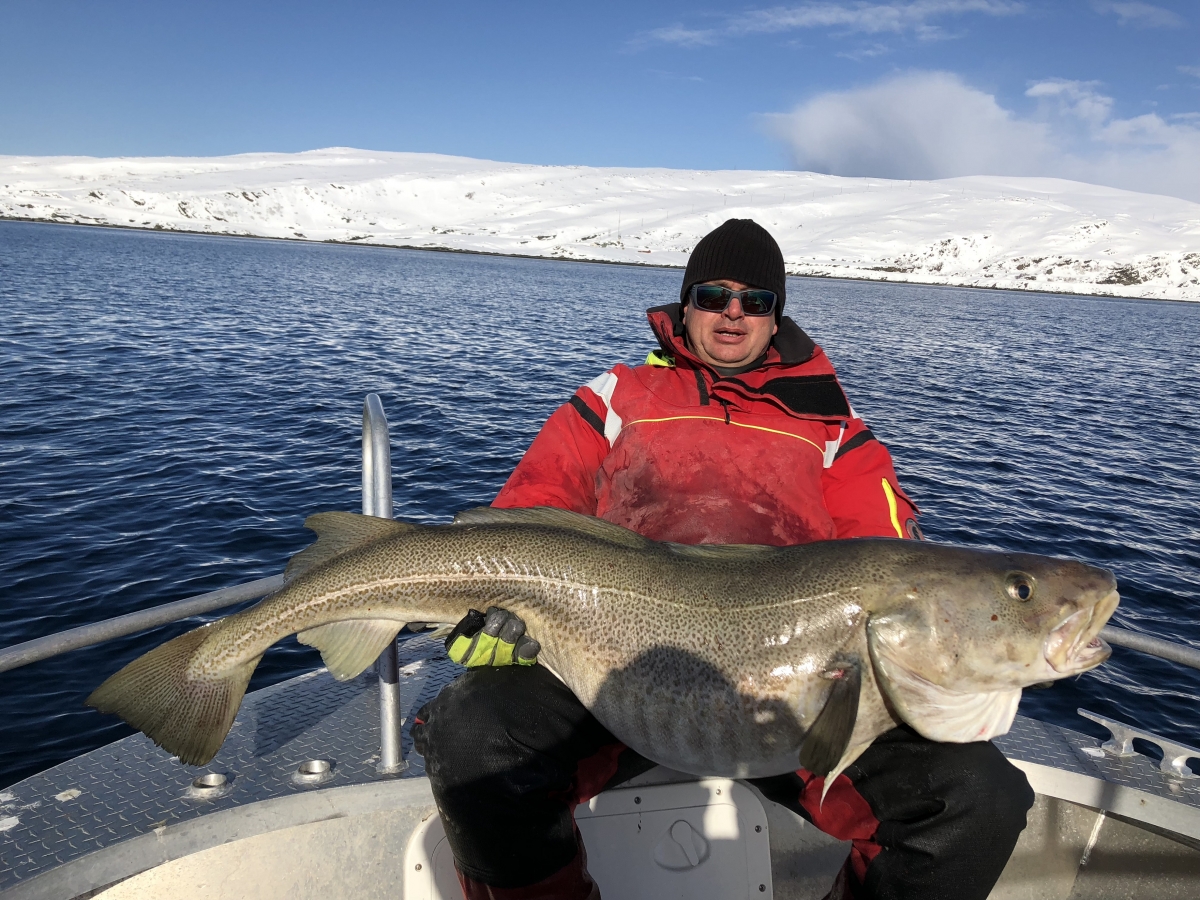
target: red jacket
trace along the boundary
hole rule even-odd
[[[917,537],[916,508],[899,487],[889,453],[851,409],[826,354],[788,317],[783,319],[762,366],[742,375],[722,377],[686,349],[678,303],[649,310],[648,317],[661,346],[641,367],[615,366],[588,384],[552,414],[492,504],[498,507],[552,506],[597,516],[655,539],[689,543],[757,543],[783,546],[827,539],[872,536]]]

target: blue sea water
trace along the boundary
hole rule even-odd
[[[359,427],[364,394],[380,393],[392,426],[396,516],[445,522],[455,511],[489,502],[548,414],[582,384],[617,361],[639,363],[653,344],[642,310],[676,298],[681,273],[658,269],[0,222],[0,647],[277,572],[310,538],[301,521],[314,510],[359,508]],[[891,449],[904,487],[921,506],[923,530],[934,540],[1079,558],[1115,570],[1123,593],[1116,624],[1200,648],[1200,305],[791,278],[786,309],[829,353],[858,412]],[[81,705],[91,689],[125,662],[202,620],[196,619],[0,674],[0,786],[129,733],[126,727]],[[1109,664],[1047,690],[1026,692],[1021,712],[1084,730],[1092,727],[1073,713],[1079,705],[1200,746],[1200,673],[1117,648]],[[289,638],[265,656],[252,690],[318,666],[316,653]]]

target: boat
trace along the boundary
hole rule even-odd
[[[420,757],[413,753],[409,730],[413,714],[463,670],[447,658],[442,642],[417,625],[408,628],[370,671],[339,684],[321,668],[247,695],[228,738],[209,766],[188,767],[139,733],[67,761],[0,791],[0,900],[232,900],[236,898],[444,900],[461,897],[451,856]],[[1108,741],[1020,715],[996,745],[1028,778],[1037,795],[1028,825],[991,896],[995,900],[1066,900],[1070,898],[1194,898],[1200,895],[1200,779],[1190,768],[1200,751],[1081,709],[1080,714],[1110,731]],[[646,898],[818,900],[826,895],[849,849],[740,780],[691,776],[659,766],[594,798],[575,812],[593,874],[605,898]],[[1,649],[0,670],[264,596],[282,585],[280,575]],[[386,419],[376,394],[363,405],[363,513],[388,517],[391,512],[390,454]],[[1107,626],[1105,639],[1200,669],[1200,651]]]

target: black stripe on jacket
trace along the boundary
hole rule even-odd
[[[751,387],[735,378],[726,379],[739,385],[742,389],[752,393],[773,395],[785,406],[796,414],[837,417],[849,417],[851,413],[850,406],[834,374],[806,376],[785,376],[772,379],[761,387]]]
[[[577,395],[573,395],[568,402],[588,424],[592,426],[601,436],[604,436],[604,423],[596,413]]]
[[[839,459],[845,454],[859,447],[868,442],[876,439],[870,430],[866,429],[856,435],[848,441],[841,445],[834,458],[835,461]]]

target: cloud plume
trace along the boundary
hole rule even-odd
[[[907,2],[878,3],[880,2],[813,2],[793,6],[751,10],[726,18],[707,28],[691,28],[678,24],[645,32],[633,41],[637,45],[659,42],[689,47],[717,44],[724,39],[748,35],[781,33],[806,29],[835,29],[844,33],[877,34],[914,34],[921,39],[941,37],[942,31],[936,20],[971,14],[1002,16],[1018,14],[1025,10],[1025,4],[1014,0],[911,0]]]
[[[1173,11],[1144,2],[1111,2],[1105,1],[1092,4],[1098,13],[1116,15],[1120,25],[1131,25],[1138,28],[1177,27],[1184,24],[1184,20]]]
[[[787,144],[797,168],[832,174],[922,179],[981,174],[1053,176],[1200,200],[1200,116],[1186,114],[1165,118],[1153,113],[1126,119],[1114,116],[1114,102],[1092,82],[1048,80],[1031,85],[1026,93],[1037,109],[1025,117],[1003,107],[994,96],[970,86],[952,72],[915,72],[894,76],[867,87],[818,95],[789,113],[766,116],[768,130]]]

